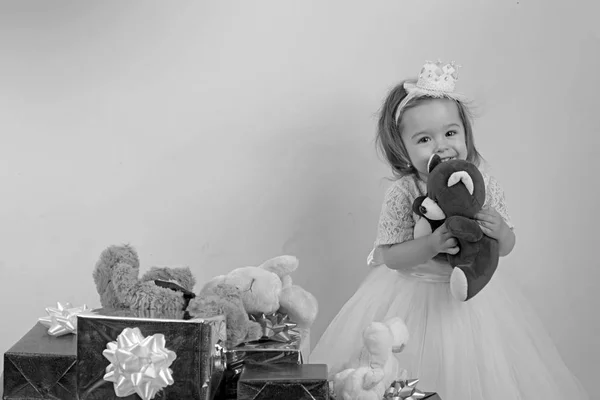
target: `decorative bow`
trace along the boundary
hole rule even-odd
[[[103,355],[112,363],[106,368],[105,380],[113,383],[116,396],[125,397],[135,393],[144,400],[153,399],[156,394],[164,388],[174,383],[172,371],[169,367],[176,358],[176,353],[165,348],[166,342],[163,334],[155,334],[151,336],[144,337],[138,327],[134,328],[125,328],[116,340],[107,344],[107,349],[103,351]]]
[[[90,314],[91,310],[85,305],[73,308],[70,303],[61,304],[59,301],[56,308],[52,307],[48,307],[45,309],[48,315],[48,316],[39,318],[38,321],[43,325],[48,328],[48,334],[57,337],[69,334],[76,334],[77,326],[77,315],[84,314]]]
[[[384,398],[385,400],[389,399],[394,400],[413,400],[422,399],[426,397],[425,393],[416,388],[416,384],[418,383],[419,379],[413,379],[411,380],[400,380],[394,381],[391,385],[386,391]]]
[[[265,315],[266,314],[249,315],[251,321],[258,322],[262,327],[262,336],[261,340],[272,340],[278,342],[285,343],[290,341],[291,337],[290,333],[299,333],[294,329],[298,325],[290,321],[288,315],[276,312],[276,313]]]

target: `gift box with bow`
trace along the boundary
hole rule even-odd
[[[99,309],[94,311],[96,315],[82,315],[77,318],[77,363],[78,395],[80,400],[140,399],[147,400],[158,398],[166,400],[188,398],[207,400],[214,399],[223,376],[225,361],[221,344],[226,338],[225,316],[207,318],[187,319],[184,313],[168,313],[155,314],[130,310]]]

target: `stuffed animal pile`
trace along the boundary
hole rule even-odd
[[[231,349],[243,343],[270,337],[265,332],[265,321],[270,328],[278,324],[285,328],[292,327],[301,336],[303,346],[309,346],[308,335],[318,312],[318,302],[314,296],[299,286],[293,284],[290,274],[299,267],[298,258],[291,256],[281,256],[270,259],[258,266],[248,266],[235,269],[227,274],[218,276],[205,283],[198,294],[192,293],[196,282],[189,267],[173,268],[152,268],[139,279],[139,257],[134,248],[128,245],[109,247],[102,252],[93,272],[93,276],[103,307],[113,309],[131,309],[141,311],[151,310],[156,315],[166,312],[188,313],[192,317],[210,317],[221,314],[226,316],[227,336],[226,346]]]
[[[450,289],[454,298],[460,301],[466,301],[477,295],[490,281],[499,263],[499,246],[496,240],[485,235],[474,217],[481,210],[485,201],[485,184],[483,176],[475,165],[467,161],[455,159],[443,162],[436,153],[429,160],[428,167],[427,196],[418,197],[413,204],[413,211],[421,217],[415,225],[414,236],[416,238],[432,233],[444,223],[458,242],[459,251],[456,255],[446,254],[436,256],[448,260],[453,269],[450,281]]]
[[[314,296],[299,286],[293,284],[290,274],[298,268],[299,263],[297,258],[292,256],[280,256],[269,260],[258,266],[248,266],[235,269],[227,274],[218,276],[207,282],[196,297],[189,302],[188,312],[194,317],[209,317],[220,313],[225,310],[228,337],[227,344],[234,347],[244,342],[259,340],[263,335],[263,330],[260,324],[250,319],[248,315],[271,315],[276,312],[287,316],[295,325],[302,338],[306,338],[318,312],[318,302]]]

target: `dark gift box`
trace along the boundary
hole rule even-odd
[[[289,342],[277,342],[270,340],[247,343],[225,351],[227,363],[227,368],[224,375],[224,385],[222,388],[222,396],[226,399],[237,399],[237,383],[245,365],[262,365],[285,364],[301,364],[303,360],[300,350],[301,344],[301,339],[299,334],[292,331]]]
[[[225,340],[226,330],[224,317],[186,319],[185,313],[142,313],[131,310],[115,310],[101,309],[93,311],[98,315],[79,315],[77,325],[77,364],[78,394],[80,400],[137,400],[141,397],[165,400],[190,398],[204,400],[214,399],[225,368],[221,344]],[[121,394],[117,396],[117,384],[104,378],[112,371],[116,382],[121,377],[126,378],[120,386]],[[117,361],[109,361],[109,357],[122,357]],[[151,393],[142,397],[139,393]],[[140,344],[132,347],[135,342]]]
[[[73,334],[57,337],[50,336],[47,332],[48,328],[38,323],[4,354],[3,399],[56,399],[67,400],[76,399],[76,352],[77,348],[76,338]]]
[[[278,365],[246,365],[239,379],[237,399],[242,400],[292,399],[297,400],[329,400],[329,387],[327,379],[327,366],[323,364],[280,364]]]

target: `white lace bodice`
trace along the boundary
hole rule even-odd
[[[426,183],[414,175],[407,175],[393,182],[386,192],[380,215],[374,249],[369,256],[368,264],[372,266],[379,265],[384,262],[379,251],[380,246],[396,244],[413,239],[414,226],[419,217],[412,210],[412,204],[418,196],[427,195]],[[512,230],[513,226],[507,209],[504,192],[497,180],[489,174],[482,172],[486,188],[486,195],[485,204],[495,208]],[[410,274],[428,278],[432,281],[447,281],[449,274],[449,270],[434,259],[426,264],[414,267]]]

